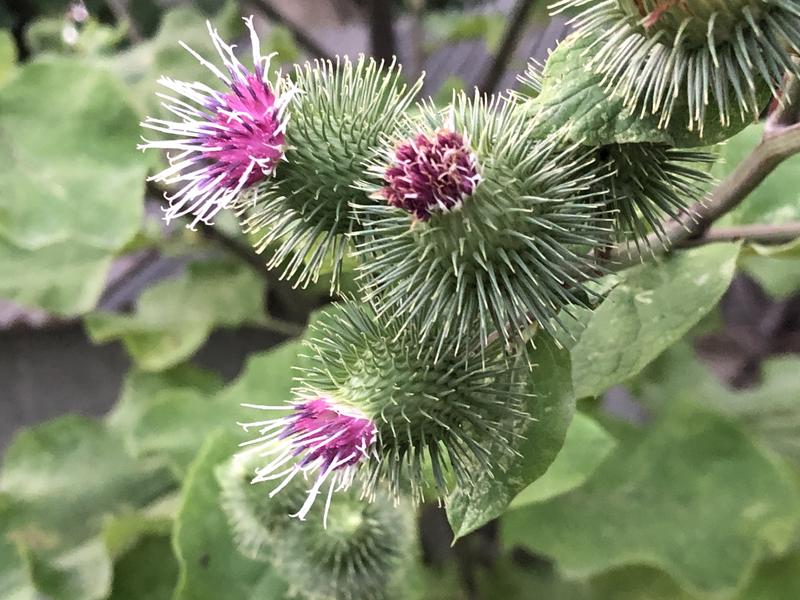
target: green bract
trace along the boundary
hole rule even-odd
[[[582,283],[596,271],[587,253],[609,235],[610,221],[600,217],[604,209],[604,189],[596,187],[604,169],[588,149],[571,145],[564,147],[556,137],[534,140],[526,113],[515,103],[502,99],[470,98],[462,94],[455,97],[452,107],[443,113],[425,105],[419,117],[406,119],[396,140],[414,139],[419,134],[451,129],[468,139],[476,158],[481,181],[457,209],[433,214],[428,220],[417,220],[404,210],[382,203],[362,203],[356,206],[363,228],[358,238],[358,254],[363,258],[360,279],[367,297],[376,301],[379,312],[399,327],[416,319],[419,323],[419,341],[442,347],[454,342],[458,350],[477,328],[481,344],[486,345],[494,332],[507,342],[520,336],[525,328],[535,322],[548,329],[555,328],[559,313],[566,305],[586,303],[589,294]],[[373,162],[374,179],[361,185],[374,196],[381,193],[384,170],[391,165],[395,140]]]
[[[596,37],[586,54],[589,69],[604,76],[603,82],[607,90],[624,96],[626,105],[647,114],[655,114],[660,125],[666,125],[685,107],[688,117],[688,127],[703,136],[707,113],[713,103],[723,127],[730,127],[737,113],[740,121],[756,120],[765,103],[760,90],[766,86],[776,98],[785,72],[800,74],[787,49],[800,53],[800,6],[792,0],[602,0],[562,0],[555,4],[556,8],[586,7],[577,19],[578,30]]]
[[[301,597],[310,599],[375,600],[396,597],[402,578],[415,555],[416,538],[411,507],[407,501],[397,502],[384,491],[376,494],[373,503],[364,503],[355,489],[336,496],[331,503],[327,523],[322,519],[323,506],[316,504],[313,517],[304,522],[289,518],[289,514],[305,495],[305,481],[297,479],[282,493],[271,499],[262,486],[250,484],[253,466],[234,460],[217,468],[223,507],[242,551],[251,558],[271,562]]]
[[[370,418],[378,431],[375,445],[361,471],[365,495],[371,497],[380,482],[386,480],[393,494],[408,490],[416,501],[424,499],[425,471],[430,466],[437,495],[443,497],[449,492],[448,485],[454,478],[458,485],[471,485],[479,471],[493,471],[502,457],[487,450],[488,441],[493,441],[509,449],[519,421],[529,418],[524,409],[527,396],[524,375],[527,371],[520,357],[507,357],[498,343],[490,345],[481,355],[477,344],[470,344],[457,353],[452,344],[441,348],[438,354],[434,346],[419,344],[420,328],[415,322],[404,327],[377,316],[368,306],[349,303],[338,307],[324,316],[313,326],[308,346],[310,350],[308,366],[301,370],[299,393],[304,397],[330,397],[339,404],[354,408]]]
[[[361,56],[354,64],[347,58],[303,64],[295,68],[294,79],[296,93],[290,108],[291,120],[286,132],[287,145],[284,162],[279,165],[275,177],[260,184],[242,198],[240,205],[245,230],[254,236],[256,251],[261,252],[269,247],[272,254],[268,263],[270,267],[283,266],[282,275],[303,286],[316,281],[324,265],[332,263],[332,289],[336,289],[347,246],[347,234],[354,229],[349,203],[363,201],[363,194],[352,187],[353,182],[360,178],[366,162],[382,136],[393,131],[397,119],[413,100],[421,84],[421,79],[409,87],[403,82],[400,68],[394,64],[386,65]]]

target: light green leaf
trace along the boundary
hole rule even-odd
[[[612,570],[590,579],[591,594],[587,600],[698,600],[696,596],[690,594],[681,588],[669,575],[652,567],[640,566],[629,566]]]
[[[563,444],[567,430],[574,413],[575,401],[571,383],[571,365],[568,351],[559,347],[553,339],[543,333],[536,338],[536,349],[529,352],[529,360],[534,366],[529,378],[528,390],[533,396],[528,405],[528,411],[534,419],[525,425],[524,437],[515,448],[520,455],[509,460],[504,471],[495,473],[493,478],[484,472],[475,476],[475,489],[457,489],[447,502],[447,514],[456,539],[463,536],[502,514],[513,498],[525,487],[544,473],[556,457]]]
[[[236,440],[223,432],[207,440],[190,469],[184,487],[181,504],[176,521],[173,538],[180,567],[180,577],[174,600],[257,600],[263,599],[280,600],[286,597],[287,586],[266,563],[245,558],[238,549],[226,517],[220,506],[220,489],[215,473],[215,468],[237,451]]]
[[[762,364],[762,375],[760,384],[752,388],[741,390],[733,390],[723,385],[695,356],[691,347],[684,343],[674,346],[636,381],[636,392],[648,406],[655,410],[662,409],[670,403],[680,401],[691,401],[714,410],[735,421],[763,446],[800,465],[800,378],[800,359],[793,356],[772,358]]]
[[[730,224],[734,225],[762,223],[767,224],[778,224],[800,220],[800,155],[790,158],[780,165],[737,207],[718,221],[720,225]],[[757,124],[749,127],[730,139],[720,149],[720,161],[714,166],[713,174],[721,179],[729,175],[760,144],[763,134],[763,125]]]
[[[667,260],[634,267],[622,273],[620,282],[593,313],[572,350],[573,380],[577,397],[595,396],[635,375],[662,352],[680,338],[716,305],[728,287],[733,276],[740,247],[738,244],[716,244],[684,252],[677,253]]]
[[[569,494],[507,513],[502,522],[502,538],[506,545],[522,545],[554,557],[560,568],[570,577],[590,576],[615,567],[644,564],[664,569],[692,593],[730,595],[741,585],[752,566],[768,552],[778,553],[787,550],[800,520],[800,495],[794,481],[757,449],[736,426],[714,414],[689,405],[674,403],[665,418],[638,440],[625,442],[604,462],[587,483]]]
[[[74,59],[50,57],[22,66],[15,77],[0,89],[0,217],[0,263],[2,267],[0,294],[6,298],[68,316],[88,311],[98,298],[112,256],[135,236],[142,223],[145,163],[135,148],[138,131],[137,117],[128,103],[124,89],[106,72]]]
[[[253,410],[240,407],[242,403],[278,405],[291,399],[292,368],[301,344],[293,342],[250,357],[244,372],[233,385],[214,396],[196,388],[184,387],[165,388],[152,395],[141,408],[141,415],[128,429],[130,447],[135,456],[160,457],[167,461],[179,477],[183,476],[207,436],[221,427],[241,442],[248,438],[236,423],[258,420]]]
[[[5,82],[10,79],[16,68],[17,55],[16,44],[10,32],[6,30],[0,30],[0,87]]]
[[[139,136],[138,118],[129,104],[124,90],[109,73],[75,59],[48,57],[23,66],[14,80],[0,90],[0,186],[5,191],[0,198],[0,237],[21,248],[36,249],[71,240],[109,251],[118,250],[134,237],[142,223],[145,163],[134,145]]]
[[[6,534],[30,554],[34,579],[38,589],[57,600],[92,600],[105,597],[109,592],[111,581],[111,561],[101,534],[104,519],[109,515],[133,510],[150,502],[174,485],[171,476],[157,464],[135,461],[125,450],[121,440],[109,433],[100,422],[70,415],[21,432],[7,450],[0,479],[0,488],[12,501]]]
[[[530,504],[544,501],[567,492],[583,484],[604,460],[617,444],[614,438],[608,433],[593,419],[581,413],[576,413],[567,431],[564,445],[546,472],[517,495],[509,507],[515,509]]]
[[[133,429],[137,427],[143,415],[149,407],[158,401],[160,394],[184,390],[190,390],[205,395],[212,396],[221,390],[223,386],[222,379],[216,374],[188,364],[183,364],[168,370],[156,373],[134,369],[129,372],[123,383],[119,400],[106,418],[108,426],[116,431],[129,441]]]
[[[172,279],[157,283],[143,292],[137,303],[136,312],[131,316],[108,313],[94,313],[86,318],[87,332],[97,344],[120,338],[141,369],[154,371],[169,368],[193,356],[216,326],[231,327],[247,324],[265,324],[264,281],[246,265],[222,261],[191,264],[186,272]]]
[[[36,592],[32,581],[31,566],[28,558],[8,535],[8,518],[10,514],[9,499],[4,496],[0,495],[0,598],[7,600],[36,600]]]
[[[86,313],[94,307],[104,287],[107,273],[112,261],[112,255],[105,250],[99,249],[75,240],[67,240],[34,250],[20,248],[0,238],[0,297],[27,306],[35,306],[58,315],[71,316]]]
[[[739,263],[739,268],[757,281],[770,296],[777,298],[785,298],[800,290],[800,239],[792,242],[775,246],[752,244],[745,247],[746,251],[742,253]]]

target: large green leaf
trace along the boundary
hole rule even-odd
[[[568,494],[507,513],[502,522],[502,537],[507,545],[522,545],[554,557],[563,571],[570,576],[589,576],[615,567],[644,564],[662,568],[690,591],[707,594],[731,594],[743,583],[750,568],[766,553],[786,551],[800,520],[800,496],[795,482],[753,445],[747,436],[727,420],[692,405],[674,404],[664,419],[638,440],[624,442],[585,485]]]
[[[139,230],[142,222],[145,164],[135,145],[139,135],[138,118],[128,102],[124,89],[109,73],[75,59],[48,57],[23,66],[16,77],[0,90],[0,184],[4,192],[0,198],[0,237],[20,248],[35,250],[66,241],[74,241],[113,252],[123,247]]]
[[[750,582],[737,598],[737,600],[786,600],[800,598],[800,548],[795,550],[778,559],[764,563],[759,566]]]
[[[773,358],[763,363],[761,382],[755,387],[743,390],[733,390],[723,385],[695,356],[690,346],[682,343],[673,347],[636,380],[635,390],[638,396],[653,410],[659,410],[673,402],[690,401],[715,410],[738,423],[762,445],[800,465],[800,370],[800,359],[793,356]]]
[[[1,296],[28,305],[38,306],[58,314],[73,315],[89,311],[98,298],[112,256],[135,236],[142,223],[145,163],[134,147],[138,134],[137,116],[130,106],[123,88],[107,72],[75,59],[49,57],[22,66],[15,77],[0,89],[0,224]]]
[[[136,460],[126,452],[122,440],[112,434],[99,422],[70,415],[21,432],[7,450],[0,479],[0,489],[7,494],[11,502],[6,535],[30,553],[33,575],[38,589],[56,600],[98,599],[107,596],[111,583],[111,560],[101,531],[107,516],[136,509],[149,503],[173,485],[172,477],[158,464]]]
[[[247,324],[266,324],[264,304],[264,282],[249,266],[226,261],[193,263],[182,275],[158,283],[147,289],[140,297],[134,315],[124,315],[109,313],[94,313],[86,318],[87,329],[94,342],[101,343],[120,338],[139,366],[146,370],[162,370],[182,362],[194,354],[217,326],[232,327]]]
[[[220,489],[215,473],[216,467],[230,458],[237,448],[236,440],[224,432],[207,440],[191,467],[184,486],[181,504],[175,524],[173,539],[180,567],[180,578],[174,600],[258,600],[263,599],[280,600],[286,596],[286,585],[266,563],[245,558],[239,551],[226,517],[220,505]]]
[[[533,418],[522,432],[524,436],[515,449],[520,455],[510,459],[502,472],[495,473],[491,476],[487,473],[480,473],[475,476],[476,484],[474,489],[459,489],[448,499],[447,512],[456,540],[502,514],[513,498],[525,487],[544,473],[556,457],[563,444],[567,430],[574,413],[575,401],[571,383],[571,365],[568,351],[558,346],[554,340],[544,333],[536,338],[536,349],[529,352],[529,360],[534,366],[529,378],[528,390],[533,396],[528,405],[528,411]],[[497,452],[508,451],[498,447]]]
[[[190,379],[196,379],[199,374],[184,370],[180,373],[173,371],[168,385],[146,396],[137,393],[138,411],[137,419],[130,419],[125,429],[130,447],[135,456],[160,457],[167,461],[176,473],[182,477],[205,439],[212,432],[221,428],[243,441],[247,436],[236,423],[257,420],[261,417],[252,410],[241,407],[242,403],[277,405],[291,399],[292,366],[296,364],[299,342],[292,342],[250,357],[244,372],[232,386],[215,395],[208,389],[178,385]],[[155,381],[139,374],[139,387],[151,389]],[[128,401],[129,411],[133,410],[132,401]]]
[[[741,204],[722,218],[717,224],[749,224],[758,223],[777,224],[800,220],[800,155],[788,159],[774,170]],[[750,126],[729,140],[720,149],[720,161],[715,165],[713,173],[720,179],[725,177],[735,170],[739,165],[760,143],[763,135],[763,124]]]
[[[576,413],[568,429],[563,447],[545,473],[519,493],[509,506],[513,509],[532,503],[544,501],[567,492],[583,484],[604,460],[617,444],[614,438],[608,433],[593,419],[581,413]]]
[[[577,398],[597,395],[635,375],[662,352],[678,340],[716,305],[728,287],[733,276],[740,247],[736,244],[717,244],[701,248],[677,253],[667,260],[637,266],[622,272],[620,282],[594,312],[579,335],[578,343],[572,348],[573,380]]]

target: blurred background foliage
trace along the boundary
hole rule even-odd
[[[379,30],[372,2],[235,2],[89,1],[81,19],[61,0],[10,0],[0,5],[0,332],[6,388],[2,395],[4,456],[0,473],[0,598],[11,600],[243,599],[289,597],[281,573],[238,552],[220,505],[215,469],[235,451],[243,403],[276,404],[290,398],[292,371],[307,318],[328,301],[326,282],[302,293],[268,274],[230,218],[196,232],[161,225],[158,193],[144,183],[158,159],[135,151],[141,118],[160,110],[154,92],[159,75],[208,81],[208,72],[176,43],[181,39],[202,54],[214,54],[203,23],[209,17],[225,38],[242,38],[241,14],[256,13],[264,50],[274,49],[286,65],[314,54],[352,51],[354,38],[380,56],[388,48],[369,46],[370,31]],[[559,376],[537,384],[571,416],[564,446],[543,476],[521,491],[507,480],[492,488],[505,513],[490,502],[450,516],[458,543],[442,510],[429,505],[419,515],[421,570],[406,588],[407,598],[526,598],[592,600],[792,600],[800,594],[800,240],[778,247],[724,243],[678,252],[671,260],[634,267],[615,276],[615,287],[597,310],[582,312],[551,369]],[[544,2],[530,3],[517,53],[495,60],[509,28],[510,2],[406,0],[389,11],[397,51],[411,70],[428,69],[427,94],[445,102],[453,89],[483,84],[500,67],[497,89],[512,86],[528,55],[545,55],[567,28],[563,21],[545,19]],[[742,206],[724,219],[729,225],[800,221],[800,158],[781,166]],[[76,356],[95,343],[105,352],[128,355],[116,367],[127,371],[117,393],[70,370],[65,334],[75,324],[81,330]],[[715,176],[729,173],[760,140],[760,126],[753,125],[720,147]],[[231,354],[227,340],[208,341],[225,328],[252,341],[232,363],[202,357],[215,342],[218,354]],[[18,340],[36,336],[56,347],[45,365],[32,348],[18,356]],[[78,393],[66,404],[46,407],[53,388],[69,377]],[[39,393],[20,394],[20,364],[45,386]],[[78,412],[33,425],[45,415]]]

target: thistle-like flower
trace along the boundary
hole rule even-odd
[[[259,40],[251,17],[245,19],[252,46],[253,71],[248,70],[234,54],[234,46],[226,44],[208,22],[209,33],[224,66],[224,71],[202,57],[183,42],[182,46],[213,73],[223,84],[224,90],[216,90],[198,82],[187,82],[161,77],[158,82],[178,97],[159,93],[163,106],[178,119],[168,120],[149,117],[142,123],[143,127],[174,136],[170,139],[153,141],[145,139],[140,149],[164,149],[168,151],[169,167],[148,179],[169,186],[179,186],[176,191],[163,195],[170,203],[164,214],[167,222],[180,217],[191,216],[189,227],[194,228],[200,223],[211,223],[217,213],[231,205],[254,184],[272,175],[285,153],[288,116],[287,107],[293,91],[279,79],[274,84],[269,81],[270,61],[273,56],[261,56]]]
[[[313,473],[314,481],[301,508],[293,515],[304,521],[326,481],[328,489],[323,517],[326,522],[332,496],[335,491],[346,489],[351,485],[360,464],[369,458],[369,453],[376,439],[377,429],[371,421],[356,410],[339,405],[329,397],[322,396],[292,403],[290,415],[241,425],[245,430],[258,429],[260,436],[242,445],[255,447],[246,454],[256,454],[260,457],[274,457],[269,463],[258,468],[252,481],[256,483],[275,480],[282,480],[270,494],[270,498],[286,487],[300,472],[306,478]],[[287,406],[269,406],[246,404],[247,408],[286,411]]]
[[[317,280],[324,267],[330,267],[332,292],[336,290],[343,259],[347,251],[348,234],[353,231],[355,223],[350,206],[353,202],[364,203],[364,194],[352,186],[360,178],[373,149],[384,135],[392,134],[397,121],[415,97],[422,80],[409,87],[403,81],[399,67],[393,63],[388,65],[361,56],[353,63],[347,57],[334,61],[315,61],[295,68],[294,79],[298,92],[292,102],[292,125],[287,131],[286,161],[274,178],[255,187],[255,205],[247,204],[242,206],[243,224],[246,232],[259,236],[256,246],[257,252],[273,251],[267,265],[272,268],[282,267],[282,275],[303,287]]]
[[[393,206],[404,209],[422,220],[427,220],[433,212],[446,212],[460,208],[465,198],[471,195],[480,181],[476,156],[463,136],[445,127],[435,132],[430,136],[420,132],[415,139],[401,143],[395,150],[393,163],[385,171],[386,186],[375,197],[384,199]]]
[[[688,113],[688,128],[702,133],[712,101],[723,127],[731,126],[732,112],[737,108],[742,121],[756,119],[766,102],[763,89],[777,98],[785,72],[800,75],[800,68],[792,59],[789,50],[800,55],[800,5],[793,0],[561,0],[554,5],[554,9],[585,8],[576,18],[578,30],[596,37],[596,41],[587,51],[588,68],[603,74],[608,89],[624,96],[627,105],[648,113],[659,114],[661,125],[666,127],[676,113]]]
[[[363,225],[357,236],[357,252],[362,258],[359,279],[370,301],[374,301],[380,313],[401,326],[415,319],[422,323],[418,332],[422,341],[432,339],[437,347],[455,339],[457,348],[477,329],[481,345],[486,345],[494,331],[509,343],[535,322],[550,330],[557,328],[558,313],[565,307],[586,302],[584,282],[595,271],[586,254],[608,236],[611,222],[598,218],[603,209],[603,190],[597,188],[601,168],[590,149],[562,143],[555,138],[538,141],[532,137],[527,116],[514,102],[458,95],[445,114],[423,105],[420,117],[405,120],[399,142],[389,142],[370,167],[371,180],[359,183],[374,198],[384,202],[355,205]],[[398,164],[398,152],[410,146],[409,140],[437,140],[442,134],[460,142],[456,151],[411,153],[408,161]],[[443,182],[455,190],[443,202]],[[397,177],[398,169],[413,174]],[[404,194],[402,202],[393,200]]]
[[[300,473],[314,476],[302,508],[294,515],[305,518],[323,487],[327,485],[324,515],[328,512],[334,492],[346,490],[358,480],[364,497],[371,500],[384,482],[396,497],[409,491],[414,500],[421,500],[429,486],[439,498],[446,497],[453,484],[470,486],[476,470],[492,472],[501,457],[487,451],[488,440],[510,449],[518,436],[516,423],[527,418],[524,360],[507,356],[495,342],[480,355],[477,344],[471,344],[468,351],[456,353],[451,345],[438,350],[431,346],[419,346],[418,328],[413,324],[401,330],[385,319],[377,319],[371,307],[348,303],[334,307],[313,326],[307,366],[301,371],[297,393],[300,398],[313,398],[293,403],[290,414],[245,425],[246,429],[258,429],[260,436],[246,443],[248,457],[267,457],[269,464],[258,466],[253,482],[283,480],[269,495],[274,497]],[[286,407],[253,407],[272,410]]]

